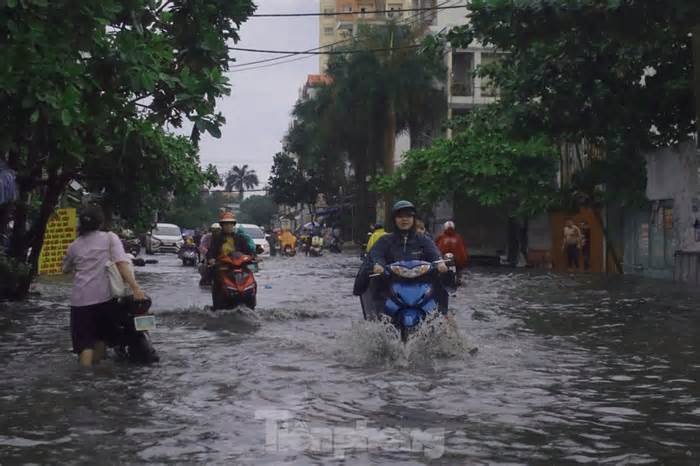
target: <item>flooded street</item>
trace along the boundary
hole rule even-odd
[[[68,278],[43,278],[29,304],[0,304],[0,463],[100,464],[154,462],[217,464],[320,464],[345,461],[351,464],[525,464],[597,463],[622,464],[700,464],[700,319],[697,292],[675,284],[624,277],[564,276],[504,270],[470,270],[449,306],[457,313],[458,337],[436,324],[437,340],[421,334],[405,347],[380,324],[364,324],[358,300],[350,294],[359,259],[350,255],[266,259],[258,276],[258,308],[253,316],[227,312],[215,315],[204,308],[212,302],[208,290],[198,288],[198,274],[169,255],[158,255],[159,264],[137,270],[139,280],[152,299],[160,327],[151,335],[162,362],[152,367],[135,367],[109,361],[94,370],[80,370],[70,350]]]

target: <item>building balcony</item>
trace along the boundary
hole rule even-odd
[[[453,81],[450,86],[451,96],[474,96],[474,87],[473,82],[469,81]]]

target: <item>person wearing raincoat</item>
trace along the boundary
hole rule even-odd
[[[297,239],[286,227],[278,237],[280,244],[281,249],[283,252],[288,245],[293,252],[296,248]]]
[[[460,270],[466,267],[468,260],[468,252],[466,246],[462,237],[456,232],[454,222],[449,221],[444,224],[444,231],[436,240],[437,246],[443,256],[448,253],[454,254],[455,265],[459,271]]]

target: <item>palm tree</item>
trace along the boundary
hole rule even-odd
[[[333,126],[335,135],[341,138],[355,172],[359,196],[356,202],[361,212],[372,203],[367,191],[366,177],[372,177],[379,170],[390,175],[394,169],[395,136],[407,129],[410,133],[412,146],[420,145],[421,135],[446,116],[444,93],[434,85],[443,81],[446,76],[442,52],[438,50],[418,50],[419,32],[409,27],[391,23],[387,25],[362,28],[350,49],[371,51],[335,56],[330,62],[328,72],[332,82],[330,86],[334,101],[322,118],[323,123]],[[390,195],[386,195],[384,200],[385,206],[391,202]],[[370,52],[374,50],[391,50],[386,52]]]
[[[247,164],[241,165],[241,167],[234,165],[226,176],[225,185],[226,191],[231,192],[235,189],[239,194],[241,202],[246,189],[251,190],[259,185],[259,180],[255,170],[249,170]]]

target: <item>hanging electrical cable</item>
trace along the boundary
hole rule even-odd
[[[455,9],[463,7],[467,5],[446,6],[442,7],[436,5],[432,7],[414,8],[405,8],[385,10],[377,10],[330,12],[304,13],[283,13],[261,14],[253,14],[249,17],[268,18],[306,17],[348,16],[357,15],[390,14],[397,14],[405,12],[418,12],[440,10]]]
[[[403,49],[411,49],[420,47],[419,44],[405,46],[385,48],[363,49],[347,49],[341,50],[319,51],[285,51],[277,50],[257,49],[230,47],[227,49],[237,51],[261,53],[282,54],[288,54],[289,56],[302,55],[328,55],[347,54],[371,52],[388,52]]]
[[[280,57],[269,58],[242,63],[237,63],[230,66],[231,70],[229,73],[257,70],[294,62],[310,58],[318,54],[303,54],[301,53],[314,52],[323,49],[347,43],[356,39],[352,37],[345,39],[321,46],[298,52],[288,53]],[[418,13],[410,16],[399,21],[396,23],[407,26],[411,26],[420,22],[422,14]],[[445,0],[429,10],[444,9],[446,5],[455,8],[465,8],[467,4],[453,5],[448,5],[458,0]],[[289,60],[285,60],[291,57],[296,57]],[[418,20],[408,21],[415,18]],[[261,66],[251,66],[253,65],[263,65]],[[245,68],[243,69],[235,69],[237,68]]]

